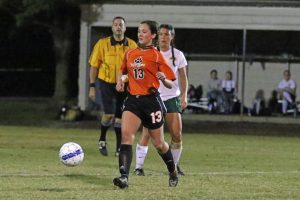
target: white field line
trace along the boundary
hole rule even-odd
[[[255,175],[274,174],[300,174],[300,171],[235,171],[237,172],[231,171],[233,172],[208,172],[190,173],[186,173],[186,176],[225,176],[244,175]],[[8,174],[2,173],[1,172],[0,177],[51,177],[70,176],[113,176],[114,174],[109,175],[107,174],[102,174],[94,173],[96,174],[88,173],[52,173],[54,174],[49,173],[45,173],[27,174],[23,173],[17,174],[19,173],[12,174]],[[152,176],[160,176],[164,173],[150,173],[147,175]]]

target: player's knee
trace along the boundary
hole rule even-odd
[[[139,143],[141,146],[148,146],[149,140],[150,140],[150,136],[148,132],[144,132],[146,131],[144,129],[143,132],[140,138]]]
[[[122,142],[120,143],[125,144],[132,144],[134,140],[134,134],[133,134],[129,132],[123,131],[122,129]]]
[[[117,128],[121,128],[121,119],[119,118],[115,118],[114,127]]]
[[[114,115],[112,114],[103,114],[103,115],[101,119],[101,124],[104,126],[110,126],[112,123],[114,119]]]
[[[154,142],[153,144],[155,148],[159,151],[162,149],[162,143],[160,142]]]
[[[138,143],[140,144],[138,145],[144,146],[148,146],[149,139],[142,137],[141,137]]]
[[[156,142],[153,144],[155,148],[156,148],[158,152],[165,152],[168,147],[167,143],[163,141],[158,141],[160,142]]]
[[[182,147],[182,141],[177,142],[173,140],[172,139],[170,146],[171,149],[181,149]]]
[[[182,136],[181,132],[176,132],[178,133],[171,134],[172,140],[171,142],[178,143],[180,143],[182,140]]]

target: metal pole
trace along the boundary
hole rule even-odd
[[[239,84],[240,86],[240,79],[239,81],[240,77],[239,62],[237,58],[235,61],[235,66],[236,70],[235,68],[236,74],[236,94],[238,94],[240,89]]]
[[[246,57],[246,48],[247,42],[246,44],[247,36],[247,31],[245,28],[243,31],[243,47],[242,64],[242,78],[241,82],[242,80],[241,89],[241,100],[240,115],[243,116],[244,112],[244,102],[245,86],[245,73]]]

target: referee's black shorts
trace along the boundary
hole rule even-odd
[[[108,83],[104,81],[99,79],[100,90],[101,98],[102,101],[101,104],[103,108],[105,114],[115,114],[113,115],[117,118],[121,118],[122,114],[122,108],[125,97],[126,99],[127,93],[128,92],[117,92],[116,89],[116,84],[114,83]]]
[[[154,94],[140,96],[138,95],[128,95],[128,96],[124,103],[124,107],[123,111],[129,111],[133,113],[141,119],[142,123],[143,126],[149,129],[155,129],[159,128],[163,125],[164,121],[164,117],[163,117],[166,110],[165,106],[159,95],[159,92]]]

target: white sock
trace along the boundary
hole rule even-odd
[[[138,144],[137,143],[136,150],[136,165],[135,169],[140,168],[138,169],[142,169],[144,165],[145,158],[147,154],[148,150],[148,146],[142,146]]]
[[[175,165],[176,165],[176,167],[179,162],[180,157],[182,152],[182,147],[178,149],[172,149],[171,147],[171,153],[172,153]]]

